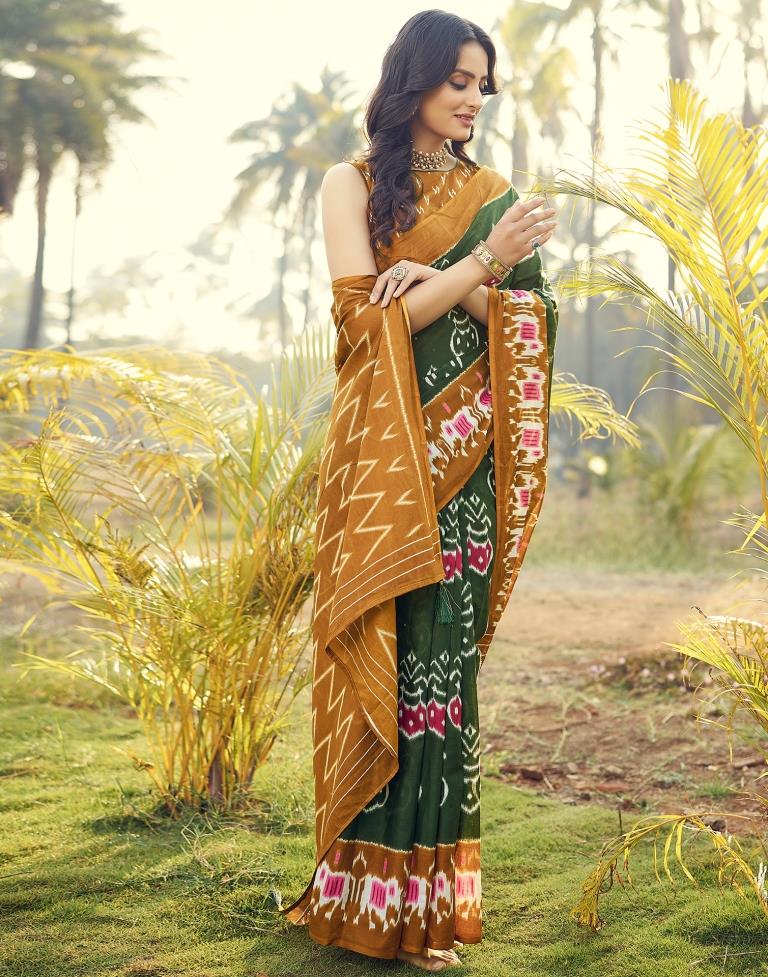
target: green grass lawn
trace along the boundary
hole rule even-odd
[[[420,972],[398,961],[375,961],[345,950],[314,945],[303,928],[291,926],[275,913],[276,892],[287,902],[299,894],[313,866],[309,717],[305,699],[296,712],[296,727],[279,744],[255,783],[253,809],[242,817],[219,819],[199,815],[174,822],[154,819],[147,778],[118,749],[146,753],[136,720],[127,712],[77,683],[44,673],[31,673],[23,682],[9,663],[19,658],[15,642],[6,638],[0,649],[0,973],[13,977],[140,975],[144,977],[267,974],[272,977]],[[596,805],[564,805],[514,786],[486,778],[482,784],[484,941],[466,949],[456,974],[647,977],[766,973],[768,924],[752,899],[743,903],[731,889],[719,890],[708,850],[691,851],[687,858],[702,886],[654,884],[649,857],[637,855],[633,873],[636,891],[615,888],[601,903],[605,926],[598,934],[576,926],[567,916],[602,845],[617,829],[616,812]]]

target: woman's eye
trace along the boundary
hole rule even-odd
[[[450,83],[455,89],[460,90],[466,90],[467,86],[458,84],[452,81]],[[483,97],[494,93],[489,89],[485,88],[480,90],[480,93]]]

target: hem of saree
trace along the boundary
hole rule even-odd
[[[320,865],[332,848],[338,837],[352,822],[360,811],[367,806],[370,802],[396,774],[399,767],[399,762],[397,754],[393,755],[386,740],[381,738],[377,727],[369,724],[370,728],[383,748],[380,756],[388,756],[394,764],[393,769],[385,771],[385,776],[379,781],[375,782],[374,786],[359,806],[359,810],[353,813],[351,817],[346,821],[324,849],[322,853],[318,852],[315,866],[308,884],[300,896],[287,907],[280,910],[281,914],[297,925],[305,925],[303,918],[306,913],[308,900],[311,893],[317,871]],[[358,703],[361,704],[358,689],[343,661],[334,655],[334,659],[346,674]],[[395,596],[388,599],[394,603]],[[368,715],[364,710],[364,714],[368,720]]]
[[[390,953],[376,950],[343,938],[333,938],[327,943],[310,934],[314,942],[322,946],[339,947],[352,950],[379,959],[396,959],[398,951],[417,954],[421,953],[424,949],[439,950],[445,950],[454,949],[454,941],[444,946],[425,945],[424,947],[411,947],[404,945],[398,947],[394,955]],[[483,940],[461,940],[462,945],[480,944]]]

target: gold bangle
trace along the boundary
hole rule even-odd
[[[494,254],[487,245],[485,241],[481,240],[472,248],[471,252],[491,273],[499,281],[503,280],[512,270]]]

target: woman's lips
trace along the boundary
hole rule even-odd
[[[456,117],[466,125],[470,127],[473,123],[473,117],[460,115],[457,114]]]

